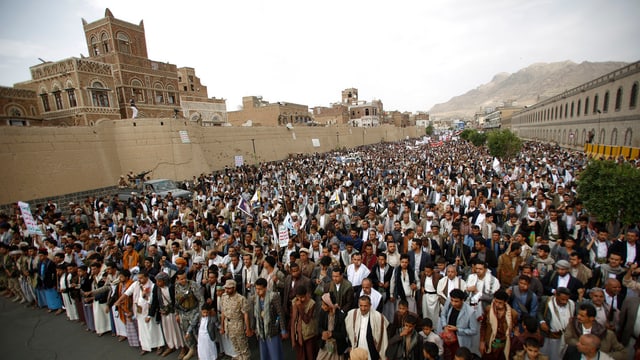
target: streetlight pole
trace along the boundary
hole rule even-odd
[[[339,133],[337,130],[336,134],[337,142],[337,146],[338,148],[340,144],[339,143]]]

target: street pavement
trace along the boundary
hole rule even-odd
[[[153,352],[141,357],[138,348],[129,347],[127,341],[119,342],[108,333],[101,337],[85,331],[79,323],[68,321],[64,313],[57,316],[51,313],[47,313],[46,309],[33,309],[14,303],[3,296],[0,301],[0,360],[81,360],[169,359],[173,360],[177,359],[177,351],[164,358],[159,357]],[[284,344],[284,360],[296,359],[289,339]],[[256,360],[260,359],[257,341],[254,336],[249,343],[252,354],[251,358]]]

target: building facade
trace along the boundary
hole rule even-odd
[[[640,108],[638,104],[640,77],[640,62],[635,62],[615,71],[600,77],[531,106],[513,115],[511,125],[512,130],[521,137],[555,142],[562,145],[581,146],[586,143],[620,146],[640,147]]]
[[[176,65],[152,60],[148,58],[144,25],[142,21],[137,25],[116,19],[110,10],[106,9],[104,18],[90,23],[82,19],[89,57],[70,58],[54,62],[46,62],[30,67],[31,80],[15,84],[13,88],[29,92],[18,92],[2,91],[3,97],[0,101],[4,104],[0,116],[6,119],[1,125],[17,125],[16,114],[21,110],[23,124],[53,126],[93,125],[98,121],[131,118],[133,114],[132,104],[137,108],[138,117],[159,118],[182,117],[191,118],[196,111],[198,120],[216,121],[221,123],[226,121],[226,105],[223,99],[208,99],[205,88],[195,76],[195,70],[188,68],[178,69]],[[25,94],[33,93],[36,105],[35,112],[21,108]],[[187,79],[192,79],[199,90],[192,90]],[[182,73],[186,80],[181,82]],[[183,100],[187,103],[183,110]]]
[[[237,111],[230,111],[227,113],[229,123],[234,126],[292,126],[312,124],[312,118],[307,105],[293,104],[295,103],[279,102],[273,103],[263,100],[261,96],[244,96],[242,109]]]

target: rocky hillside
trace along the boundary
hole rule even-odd
[[[430,114],[438,118],[472,118],[476,112],[485,107],[494,107],[503,105],[504,101],[510,100],[514,101],[514,105],[524,106],[533,104],[546,98],[553,96],[622,67],[628,64],[623,62],[585,62],[578,64],[571,61],[550,63],[537,63],[529,66],[513,74],[501,73],[495,75],[491,82],[482,85],[462,95],[454,97],[445,103],[437,104],[430,110]]]

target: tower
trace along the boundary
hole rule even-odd
[[[349,88],[342,91],[342,103],[346,105],[354,105],[358,103],[358,89],[354,88]]]

